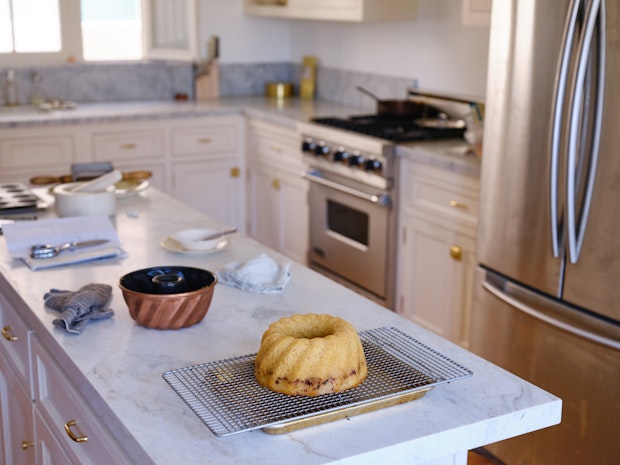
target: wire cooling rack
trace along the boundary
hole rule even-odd
[[[472,376],[471,371],[392,326],[359,332],[368,365],[368,377],[360,386],[338,393],[311,397],[286,395],[274,392],[259,385],[254,376],[254,362],[256,353],[165,372],[162,377],[216,436],[224,436],[260,428],[274,434],[285,432],[409,401],[420,397],[436,385]]]

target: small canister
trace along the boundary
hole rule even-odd
[[[293,84],[286,82],[268,82],[265,86],[265,95],[268,97],[282,99],[291,97],[293,94]]]

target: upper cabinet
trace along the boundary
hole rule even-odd
[[[465,26],[490,26],[492,4],[492,0],[462,0],[462,21]]]
[[[244,10],[246,14],[262,16],[286,18],[361,22],[366,21],[403,20],[413,19],[415,14],[415,0],[244,0]]]
[[[192,61],[198,57],[197,32],[197,9],[196,0],[143,0],[142,5],[145,55],[150,58]]]

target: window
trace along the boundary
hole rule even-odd
[[[42,52],[57,52],[61,49],[60,21],[58,0],[22,0],[18,1],[6,0],[0,0],[0,52],[19,52],[23,53]],[[31,14],[34,10],[38,14]]]
[[[141,0],[81,0],[81,26],[83,57],[85,61],[108,60],[137,60],[143,58]]]
[[[151,57],[191,60],[197,59],[196,0],[0,0],[0,64],[39,64],[84,61],[138,60],[146,56]]]

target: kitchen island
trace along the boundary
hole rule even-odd
[[[161,331],[139,327],[130,317],[117,284],[122,275],[141,268],[169,265],[193,266],[215,271],[228,262],[248,259],[265,251],[280,264],[290,261],[244,235],[232,235],[226,248],[211,254],[182,254],[165,249],[159,245],[173,231],[186,228],[223,226],[151,187],[138,195],[119,200],[114,222],[123,247],[127,252],[126,258],[32,272],[23,262],[10,258],[4,245],[0,262],[0,291],[29,329],[32,391],[42,384],[32,352],[43,351],[59,366],[63,376],[93,412],[131,464],[220,464],[233,463],[270,464],[282,461],[309,464],[345,463],[436,464],[465,464],[467,459],[467,450],[559,423],[561,414],[561,400],[333,282],[296,262],[291,264],[292,279],[284,293],[273,295],[253,294],[218,283],[211,306],[204,320],[193,327],[174,331]],[[262,334],[270,323],[286,315],[311,312],[327,313],[345,318],[360,331],[386,326],[395,327],[471,370],[471,377],[436,387],[419,400],[281,435],[271,435],[259,430],[219,438],[212,434],[161,377],[165,371],[257,352]],[[54,328],[51,321],[58,315],[43,305],[43,295],[52,288],[74,290],[93,282],[113,285],[113,318],[89,323],[81,335],[71,335]]]

